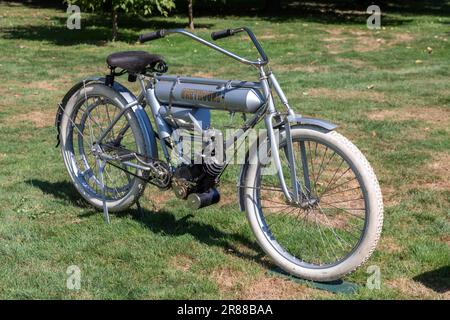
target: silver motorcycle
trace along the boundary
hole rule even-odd
[[[147,182],[163,190],[172,189],[177,197],[184,200],[194,210],[220,202],[219,184],[223,171],[235,162],[235,155],[245,149],[245,141],[250,141],[240,164],[240,171],[237,181],[237,201],[241,210],[245,211],[251,228],[260,247],[280,268],[293,275],[316,281],[328,281],[337,279],[351,272],[367,260],[375,248],[381,233],[383,217],[382,193],[372,167],[355,145],[335,131],[336,125],[323,120],[305,117],[294,112],[269,65],[267,56],[251,30],[245,27],[211,33],[212,40],[216,40],[244,32],[249,36],[259,54],[257,61],[249,60],[182,29],[162,30],[141,35],[139,39],[142,43],[174,34],[186,36],[243,64],[254,66],[258,71],[258,81],[222,80],[165,75],[169,67],[161,56],[141,51],[129,51],[113,53],[106,58],[110,71],[106,76],[84,79],[71,88],[59,104],[56,119],[58,139],[66,168],[76,189],[86,201],[103,212],[105,220],[109,223],[109,212],[122,211],[139,202]],[[226,137],[211,125],[211,110],[243,114],[243,125]],[[128,81],[139,83],[141,91],[137,96],[115,79],[124,74],[128,74]],[[198,148],[186,150],[186,141]]]

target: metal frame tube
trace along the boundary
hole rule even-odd
[[[160,106],[155,96],[153,87],[147,89],[145,83],[144,76],[140,75],[138,78],[141,87],[142,93],[149,104],[155,125],[158,132],[158,135],[161,142],[161,147],[163,151],[165,157],[168,162],[170,162],[170,157],[169,152],[165,143],[163,139],[170,138],[171,130],[167,123],[160,117],[159,110]]]
[[[275,135],[272,122],[273,118],[277,113],[274,104],[273,99],[270,88],[268,79],[266,75],[263,67],[262,66],[259,68],[260,72],[260,78],[264,93],[268,100],[267,114],[264,119],[267,131],[268,131],[268,137],[270,144],[272,158],[275,163],[279,180],[281,185],[281,188],[288,201],[292,201],[292,198],[287,187],[284,177],[280,158],[279,153],[278,144]]]
[[[275,113],[273,113],[266,116],[264,120],[265,120],[266,127],[268,132],[268,137],[270,144],[271,151],[272,157],[276,167],[278,176],[281,186],[281,188],[288,201],[292,201],[292,198],[287,187],[284,177],[280,158],[279,153],[278,146],[272,124],[272,120]]]
[[[284,93],[275,76],[271,71],[268,76],[269,79],[274,89],[281,101],[286,107],[290,116],[295,116],[295,113],[289,105],[288,102],[288,100]]]
[[[299,191],[301,191],[301,186],[297,183],[297,179],[296,164],[292,141],[291,130],[289,122],[286,122],[285,124],[286,140],[287,152],[287,157],[289,162],[289,166],[291,178],[291,183],[293,191],[293,199],[295,202],[299,202]]]
[[[234,30],[235,32],[246,31],[259,53],[262,59],[258,59],[254,61],[249,60],[199,37],[183,29],[176,29],[164,30],[164,35],[177,33],[188,37],[227,56],[228,56],[244,64],[251,65],[258,67],[260,75],[260,84],[267,100],[265,109],[266,113],[264,120],[268,133],[268,137],[271,148],[272,157],[275,163],[279,180],[283,191],[288,201],[292,201],[292,197],[286,184],[282,170],[281,160],[272,122],[274,116],[278,114],[275,107],[271,90],[272,86],[282,102],[286,107],[290,117],[286,117],[285,121],[289,121],[289,118],[295,116],[294,111],[289,107],[288,101],[277,80],[271,71],[267,76],[264,69],[268,63],[268,59],[261,46],[249,28],[239,28]],[[296,174],[294,159],[290,134],[290,128],[287,128],[288,157],[291,163],[290,167],[291,175],[294,175],[291,180],[294,191],[294,201],[299,201],[299,193]],[[158,110],[155,110],[155,104],[148,91],[145,87],[141,84],[142,88],[143,92],[147,92],[145,96],[152,109],[153,116],[156,117]],[[242,129],[233,136],[233,140],[242,134]],[[227,149],[230,144],[230,140],[225,143]],[[257,113],[257,117],[262,118],[262,114]],[[162,130],[157,123],[158,131]],[[249,85],[255,85],[258,83],[246,84]],[[165,76],[159,76],[161,80]],[[204,82],[204,78],[198,80]],[[140,78],[140,82],[144,81]]]

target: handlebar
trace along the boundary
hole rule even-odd
[[[268,62],[268,58],[252,31],[246,27],[241,27],[241,28],[221,30],[222,31],[213,32],[211,36],[213,40],[217,40],[223,38],[231,36],[237,33],[245,31],[248,35],[252,41],[256,48],[261,58],[255,61],[252,61],[242,57],[221,47],[203,39],[183,29],[169,29],[167,30],[163,29],[145,34],[144,34],[139,37],[139,41],[142,43],[154,40],[165,37],[167,35],[177,33],[187,36],[195,40],[200,43],[218,51],[237,60],[242,63],[250,65],[261,66],[265,66]]]
[[[235,34],[234,30],[232,29],[227,29],[223,30],[214,32],[211,33],[211,37],[214,41],[219,39],[231,36]]]
[[[150,41],[157,39],[162,38],[165,36],[165,31],[164,29],[144,34],[139,36],[139,42],[142,43]]]

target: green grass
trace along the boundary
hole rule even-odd
[[[69,182],[59,151],[55,147],[55,131],[52,125],[57,103],[72,84],[86,76],[106,73],[105,57],[114,51],[140,49],[164,55],[170,67],[170,74],[206,75],[218,78],[256,80],[254,71],[181,37],[174,36],[142,46],[134,42],[140,33],[158,28],[181,27],[185,25],[185,17],[156,18],[134,22],[131,18],[121,21],[120,41],[113,43],[103,41],[109,37],[109,25],[97,16],[83,15],[82,31],[70,31],[65,28],[65,12],[56,10],[0,3],[0,273],[0,298],[118,299],[211,298],[348,298],[343,295],[333,295],[298,284],[288,286],[280,279],[272,279],[266,271],[273,266],[257,246],[245,218],[230,194],[225,204],[209,207],[193,214],[169,192],[162,193],[152,202],[156,190],[149,187],[141,202],[145,213],[141,217],[134,208],[122,215],[113,215],[111,225],[104,224],[100,213],[85,205]],[[378,31],[369,31],[361,21],[341,19],[327,24],[309,17],[278,19],[255,17],[197,18],[198,34],[206,38],[212,30],[244,25],[251,27],[261,40],[291,104],[299,113],[326,119],[339,124],[339,130],[357,144],[373,165],[381,183],[385,200],[385,222],[381,244],[367,264],[345,279],[362,285],[354,299],[415,298],[449,298],[450,260],[449,238],[450,230],[449,189],[450,111],[449,16],[388,14],[385,27]],[[66,268],[71,265],[79,266],[82,273],[81,291],[71,291],[66,288]],[[380,291],[364,288],[367,279],[366,268],[370,265],[379,265],[383,283]],[[248,42],[238,36],[221,42],[226,47],[254,58],[255,54]],[[232,189],[238,168],[232,168],[224,177],[224,185]],[[228,121],[222,114],[214,114],[214,121],[222,124]],[[431,55],[425,51],[427,47],[434,49]]]

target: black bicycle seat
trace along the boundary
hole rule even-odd
[[[132,73],[143,73],[148,66],[153,69],[159,64],[166,65],[164,60],[162,56],[154,54],[150,54],[144,51],[123,51],[114,53],[108,56],[106,60],[108,65],[113,68],[119,67]]]

